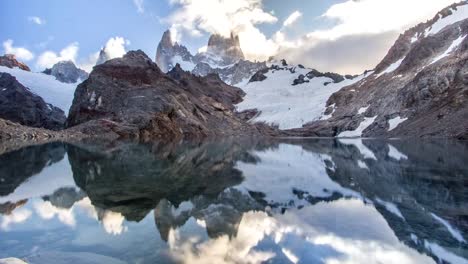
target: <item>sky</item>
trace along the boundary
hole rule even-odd
[[[372,68],[383,58],[400,33],[412,26],[430,19],[440,10],[456,1],[450,0],[261,0],[68,0],[0,0],[0,40],[2,53],[13,53],[35,71],[40,71],[62,60],[71,60],[89,72],[95,63],[100,49],[104,47],[115,57],[122,56],[126,51],[140,49],[154,59],[157,46],[164,31],[170,29],[175,39],[195,53],[206,45],[210,34],[216,33],[228,36],[232,31],[239,35],[242,49],[249,60],[264,60],[271,56],[283,58],[293,63],[299,63],[324,71],[330,71],[346,74],[356,74]]]

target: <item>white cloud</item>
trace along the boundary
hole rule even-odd
[[[6,215],[2,216],[2,221],[0,225],[0,229],[6,231],[10,230],[9,229],[11,224],[15,224],[24,222],[29,219],[32,214],[31,210],[21,208],[14,211],[10,215]]]
[[[26,61],[32,60],[34,58],[34,54],[30,51],[27,49],[23,47],[14,47],[13,44],[13,40],[9,39],[5,41],[4,40],[3,45],[5,54],[11,54],[15,55],[18,59]]]
[[[287,27],[293,25],[298,19],[302,17],[302,13],[298,11],[295,11],[284,21],[283,26]]]
[[[121,57],[126,54],[126,51],[125,46],[130,45],[130,41],[122,37],[113,37],[108,40],[104,48],[105,51],[111,59]]]
[[[312,32],[308,36],[330,39],[336,39],[343,36],[362,34],[377,34],[392,31],[400,31],[431,18],[440,10],[455,2],[454,0],[414,0],[410,1],[404,0],[363,0],[359,1],[349,0],[343,3],[332,5],[321,17],[339,22],[335,26],[329,29]]]
[[[35,24],[39,25],[43,25],[47,22],[45,20],[37,16],[30,16],[29,18],[28,16],[28,21],[29,21]]]
[[[258,24],[269,23],[276,23],[278,19],[273,15],[263,9],[262,0],[170,0],[171,5],[176,6],[175,11],[168,17],[164,21],[170,24],[172,33],[176,33],[175,38],[179,42],[181,34],[187,33],[192,36],[201,36],[203,32],[214,34],[218,34],[229,37],[232,31],[240,36],[241,46],[247,58],[253,59],[260,58],[276,50],[276,46],[273,41],[268,39],[257,27]]]
[[[58,55],[56,52],[52,51],[47,51],[41,54],[38,59],[37,61],[37,65],[42,68],[49,68],[53,66],[55,64],[61,61],[69,61],[76,62],[76,59],[78,54],[79,46],[77,42],[75,42],[70,44],[59,52]]]
[[[71,209],[67,209],[59,208],[53,205],[52,205],[50,201],[39,201],[33,204],[37,214],[43,219],[48,220],[52,219],[56,216],[58,218],[60,222],[68,226],[74,227],[76,224],[75,216],[74,216],[72,208]]]
[[[133,0],[134,3],[137,8],[138,13],[144,13],[145,9],[144,11],[144,0]]]

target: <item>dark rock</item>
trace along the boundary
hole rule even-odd
[[[16,67],[26,71],[30,71],[30,69],[27,65],[23,63],[18,61],[15,56],[16,55],[9,54],[7,54],[3,56],[0,56],[0,66],[4,66],[10,68],[14,68]]]
[[[338,83],[342,81],[344,81],[344,77],[336,73],[329,72],[323,73],[318,71],[314,69],[313,69],[308,73],[306,74],[307,78],[312,79],[316,77],[326,77],[332,79],[334,83]]]
[[[46,69],[43,73],[54,76],[59,81],[65,83],[75,83],[79,81],[83,81],[88,78],[88,73],[81,69],[77,68],[73,62],[71,61],[63,61],[56,63],[52,68],[48,69]]]
[[[203,137],[221,135],[250,135],[259,133],[258,129],[238,118],[234,114],[235,109],[234,105],[242,100],[243,90],[227,85],[216,75],[209,75],[205,77],[200,77],[184,71],[178,65],[166,75],[141,51],[131,51],[122,58],[114,59],[95,67],[89,78],[77,87],[74,99],[67,122],[68,127],[86,123],[90,121],[107,123],[106,127],[123,138],[137,138],[143,140],[162,138]]]
[[[288,66],[288,64],[286,60],[284,59],[283,59],[280,61],[282,66]]]
[[[264,69],[258,71],[253,75],[249,81],[250,82],[259,82],[263,81],[267,79],[267,76],[265,76],[266,72],[267,74],[269,70],[268,68],[264,68]]]
[[[34,127],[39,127],[54,130],[59,130],[63,128],[66,118],[62,110],[47,103],[40,97],[34,94],[16,80],[16,78],[7,73],[0,73],[0,118],[6,119],[24,125]]]
[[[308,83],[309,81],[310,80],[306,80],[304,75],[302,74],[300,74],[293,82],[292,86],[293,84],[293,86],[305,83]]]

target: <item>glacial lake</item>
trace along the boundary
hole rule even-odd
[[[31,263],[318,263],[468,263],[468,142],[444,140],[302,139],[269,140],[246,139],[217,141],[138,144],[126,142],[90,144],[82,143],[74,144],[52,143],[21,148],[1,145],[0,166],[0,258],[15,257]]]

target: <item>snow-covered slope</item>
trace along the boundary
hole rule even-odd
[[[244,101],[237,105],[238,111],[243,111],[252,109],[256,109],[260,112],[251,120],[254,122],[264,122],[271,124],[278,125],[280,129],[286,129],[299,128],[311,121],[328,119],[328,117],[325,113],[326,107],[326,103],[331,94],[338,91],[343,87],[355,83],[365,76],[361,76],[350,79],[345,79],[339,82],[329,77],[323,76],[315,76],[311,69],[295,66],[286,66],[273,64],[263,76],[267,78],[262,81],[251,81],[241,87],[246,94]],[[300,81],[302,78],[304,82]]]
[[[467,80],[468,66],[466,62],[468,58],[468,1],[461,1],[440,11],[433,19],[409,29],[400,36],[384,58],[376,67],[373,73],[364,79],[333,94],[327,102],[327,106],[334,109],[332,117],[325,122],[319,121],[308,124],[299,134],[303,136],[374,137],[454,137],[464,139],[468,139],[468,123],[465,119],[468,115],[468,91]]]
[[[18,81],[37,95],[43,98],[45,102],[62,109],[67,116],[72,103],[77,83],[71,84],[63,83],[55,79],[55,77],[41,73],[37,73],[25,71],[20,69],[16,68],[11,69],[0,65],[0,72],[5,72],[10,74],[14,76]]]

